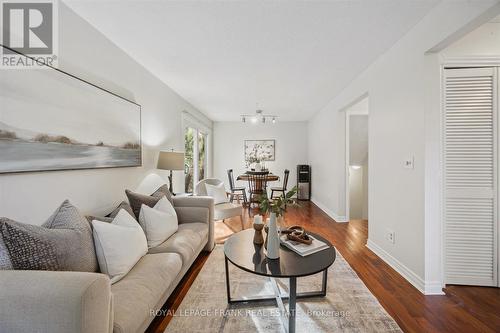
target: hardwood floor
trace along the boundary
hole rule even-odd
[[[355,220],[348,223],[336,223],[315,205],[309,202],[302,202],[300,207],[290,207],[286,215],[286,225],[300,225],[311,231],[319,233],[331,241],[387,311],[396,321],[405,332],[500,332],[500,288],[473,287],[459,286],[448,286],[445,290],[446,296],[424,296],[394,270],[365,246],[368,233],[368,222],[361,220]],[[172,318],[171,313],[176,310],[208,257],[207,253],[202,253],[164,306],[164,310],[170,310],[166,316],[156,317],[147,332],[163,332]],[[245,226],[250,228],[250,219],[245,215]]]

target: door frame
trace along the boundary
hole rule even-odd
[[[336,222],[350,222],[350,185],[349,181],[350,165],[350,118],[353,115],[365,115],[369,116],[369,111],[370,107],[368,106],[368,110],[365,112],[353,110],[352,111],[352,107],[360,102],[365,99],[368,99],[368,104],[369,106],[369,96],[368,92],[367,92],[357,98],[347,106],[340,111],[344,111],[345,117],[345,162],[344,167],[345,189],[345,212],[344,217],[346,218]],[[368,150],[368,166],[370,159],[369,147]],[[370,179],[370,168],[368,168],[368,179]],[[368,138],[368,147],[370,141]],[[368,205],[368,210],[370,209],[370,205]],[[368,126],[368,134],[369,132],[369,123]]]
[[[439,196],[440,200],[438,206],[440,222],[440,253],[441,287],[446,288],[445,273],[446,264],[445,259],[445,211],[444,207],[445,199],[445,177],[444,150],[445,126],[444,122],[445,108],[445,70],[449,68],[466,68],[497,67],[497,89],[500,90],[500,57],[496,56],[476,56],[448,57],[440,56],[440,97],[439,152],[439,165],[440,169],[438,186]],[[499,175],[500,171],[500,145],[497,141],[496,181],[497,189],[496,198],[497,216],[496,231],[493,236],[496,237],[497,251],[497,287],[500,287],[500,227],[498,219],[499,215],[498,210],[500,206],[500,179]],[[500,91],[495,101],[494,99],[494,109],[496,106],[496,113],[497,117],[494,125],[497,132],[498,141],[500,141],[500,128],[499,124],[500,118]]]

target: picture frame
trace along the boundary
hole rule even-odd
[[[261,161],[275,161],[275,150],[276,140],[272,139],[266,139],[262,140],[244,140],[244,153],[245,161],[257,157]]]
[[[80,78],[56,68],[44,64],[43,69],[3,71],[0,81],[0,102],[2,109],[0,116],[0,174],[49,171],[133,167],[142,167],[141,105]],[[18,52],[22,57],[31,58]]]

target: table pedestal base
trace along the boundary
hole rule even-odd
[[[275,279],[276,278],[269,277],[275,294],[273,295],[265,296],[234,298],[231,297],[228,265],[229,261],[225,256],[225,272],[226,282],[227,298],[228,304],[266,302],[275,300],[280,311],[282,324],[286,333],[295,333],[296,311],[296,303],[297,299],[300,299],[314,297],[325,297],[327,288],[327,274],[328,269],[324,269],[322,276],[322,286],[321,290],[317,291],[297,293],[297,277],[289,277],[289,294],[283,294],[280,289]],[[288,300],[288,310],[286,310],[283,300]]]

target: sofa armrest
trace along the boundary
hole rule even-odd
[[[88,333],[107,333],[111,332],[113,325],[112,298],[110,280],[106,275],[96,273],[74,272],[28,271],[5,270],[0,272],[0,332],[32,332],[63,333],[67,332]]]
[[[208,241],[205,250],[210,251],[214,248],[215,244],[214,231],[214,201],[212,197],[198,196],[193,196],[189,197],[173,197],[173,205],[178,213],[179,223],[202,222],[209,224],[209,230]],[[191,209],[188,213],[189,207]]]

